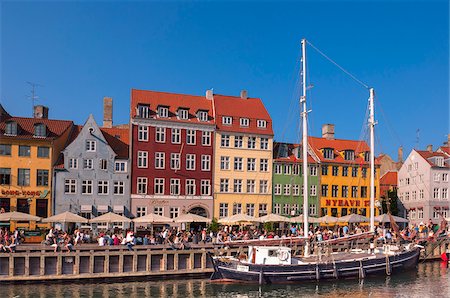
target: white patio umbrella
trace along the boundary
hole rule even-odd
[[[251,223],[260,222],[259,218],[256,218],[252,216],[240,213],[241,214],[236,214],[231,216],[219,219],[218,222],[222,224],[234,224],[247,223]]]
[[[1,213],[0,216],[0,221],[39,221],[43,218],[25,213],[14,211],[13,212],[9,212]]]
[[[301,215],[294,217],[290,218],[290,222],[293,223],[303,223],[304,221],[304,216],[302,215]],[[308,222],[311,223],[319,223],[318,218],[314,217],[308,217]]]
[[[41,221],[43,222],[56,223],[54,222],[61,223],[87,223],[88,221],[89,220],[85,218],[73,213],[67,211],[44,219]]]
[[[127,223],[131,222],[131,219],[128,218],[111,212],[107,213],[89,220],[90,223],[100,223],[107,222],[105,223],[122,222],[127,222]]]
[[[381,214],[383,215],[376,216],[375,219],[376,222],[384,223],[391,222],[391,220],[388,214]],[[407,223],[410,222],[406,219],[401,217],[391,215],[395,222],[403,223]]]
[[[152,213],[146,215],[141,217],[135,218],[132,221],[135,223],[170,223],[174,221],[173,219],[167,217]]]
[[[338,222],[345,223],[354,223],[369,222],[370,220],[370,219],[364,216],[356,214],[350,214],[339,218],[338,221]]]
[[[317,218],[317,223],[332,224],[336,224],[338,221],[338,219],[339,218],[328,215],[327,215]]]
[[[291,220],[287,217],[276,214],[270,213],[272,214],[270,214],[257,218],[258,221],[263,223],[268,222],[288,222]]]
[[[190,213],[184,213],[186,214],[182,214],[173,220],[175,221],[173,222],[180,223],[210,223],[211,221],[211,219],[205,217]]]

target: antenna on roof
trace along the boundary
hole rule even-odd
[[[34,117],[34,111],[35,101],[38,100],[39,97],[36,94],[36,87],[42,87],[44,86],[40,84],[27,81],[26,83],[28,83],[31,87],[31,95],[27,98],[31,99],[32,105],[32,117]]]
[[[416,131],[416,144],[415,149],[418,149],[419,147],[420,134],[420,130],[419,127]]]

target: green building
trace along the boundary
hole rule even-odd
[[[280,143],[274,142],[273,159],[273,186],[272,207],[273,213],[290,217],[294,217],[303,214],[303,176],[302,147],[298,144]],[[308,154],[308,165],[309,169],[308,173],[309,209],[309,215],[313,217],[318,217],[320,208],[319,191],[319,166],[317,160]]]

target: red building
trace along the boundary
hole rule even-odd
[[[142,216],[149,213],[154,213],[173,218],[185,212],[189,212],[212,218],[213,212],[212,179],[213,167],[214,115],[212,97],[195,96],[133,89],[131,95],[131,162],[132,166],[131,189],[131,212],[136,216]]]
[[[389,171],[380,177],[380,197],[384,198],[383,197],[387,198],[388,194],[388,192],[397,189],[397,177],[398,172],[396,171]]]

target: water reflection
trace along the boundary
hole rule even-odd
[[[101,297],[106,298],[110,297],[125,298],[152,297],[178,297],[182,298],[213,297],[225,298],[279,297],[349,297],[353,298],[366,297],[381,297],[385,298],[394,297],[450,297],[449,270],[438,262],[420,264],[418,270],[385,278],[373,278],[360,281],[354,280],[303,284],[275,285],[268,285],[222,284],[212,283],[207,279],[174,280],[123,282],[105,283],[91,283],[85,282],[73,283],[69,281],[62,283],[44,284],[0,285],[0,297],[14,297],[18,298],[39,297],[74,297],[78,298],[91,297]]]

